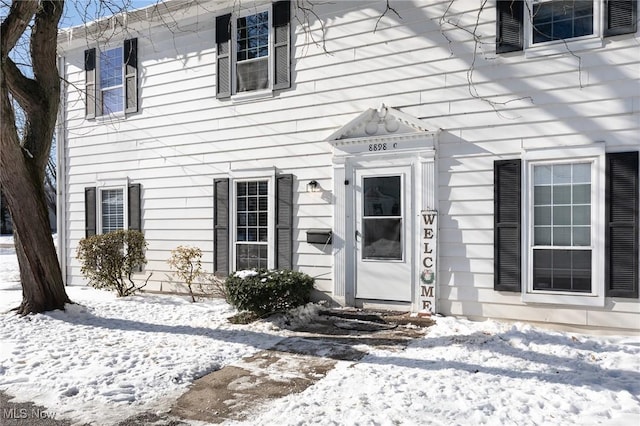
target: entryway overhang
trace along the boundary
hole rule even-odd
[[[436,210],[436,169],[435,160],[439,130],[430,129],[423,121],[399,110],[382,105],[378,108],[368,109],[331,135],[327,140],[333,147],[333,176],[335,201],[333,239],[333,297],[338,303],[348,306],[411,306],[412,310],[418,310],[419,252],[420,212],[426,210]],[[401,228],[394,239],[384,235],[376,237],[389,247],[392,243],[400,246],[394,259],[373,258],[367,254],[365,245],[375,237],[366,238],[365,228],[373,228],[385,222]],[[365,191],[372,185],[393,194],[384,194],[390,201],[394,198],[392,212],[369,217],[366,211],[372,197],[365,197]],[[374,269],[365,273],[364,268],[371,268],[376,263],[388,262],[388,271],[398,271],[398,278],[394,280],[395,274],[384,277],[370,289],[366,289],[369,281],[378,279]],[[378,270],[386,270],[383,265]]]

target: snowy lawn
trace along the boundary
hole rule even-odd
[[[452,318],[439,318],[425,338],[416,340],[403,352],[374,349],[358,362],[341,361],[326,377],[302,393],[287,396],[252,414],[246,425],[290,424],[473,425],[582,424],[636,425],[640,423],[640,337],[600,337],[548,331],[522,324],[510,325],[492,321],[478,323]],[[58,416],[106,426],[142,411],[165,411],[196,377],[271,346],[288,334],[269,322],[237,327],[225,321],[234,311],[222,301],[190,304],[186,299],[174,296],[142,295],[118,300],[113,294],[84,287],[67,287],[70,298],[80,305],[70,305],[67,311],[20,318],[5,312],[19,304],[21,295],[13,249],[0,249],[0,389],[22,401],[35,401]]]

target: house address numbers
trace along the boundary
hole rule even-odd
[[[387,143],[371,143],[373,144],[369,144],[368,149],[370,151],[386,151],[389,147],[392,149],[396,149],[398,145],[398,143],[389,144]]]

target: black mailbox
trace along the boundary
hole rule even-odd
[[[307,232],[307,243],[316,244],[331,244],[332,235],[332,231],[329,229],[309,229]]]

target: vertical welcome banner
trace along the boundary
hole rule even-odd
[[[436,314],[435,302],[436,303],[435,291],[437,276],[437,211],[431,210],[423,210],[421,214],[422,233],[421,234],[421,258],[419,284],[419,289],[418,308],[420,313]]]

